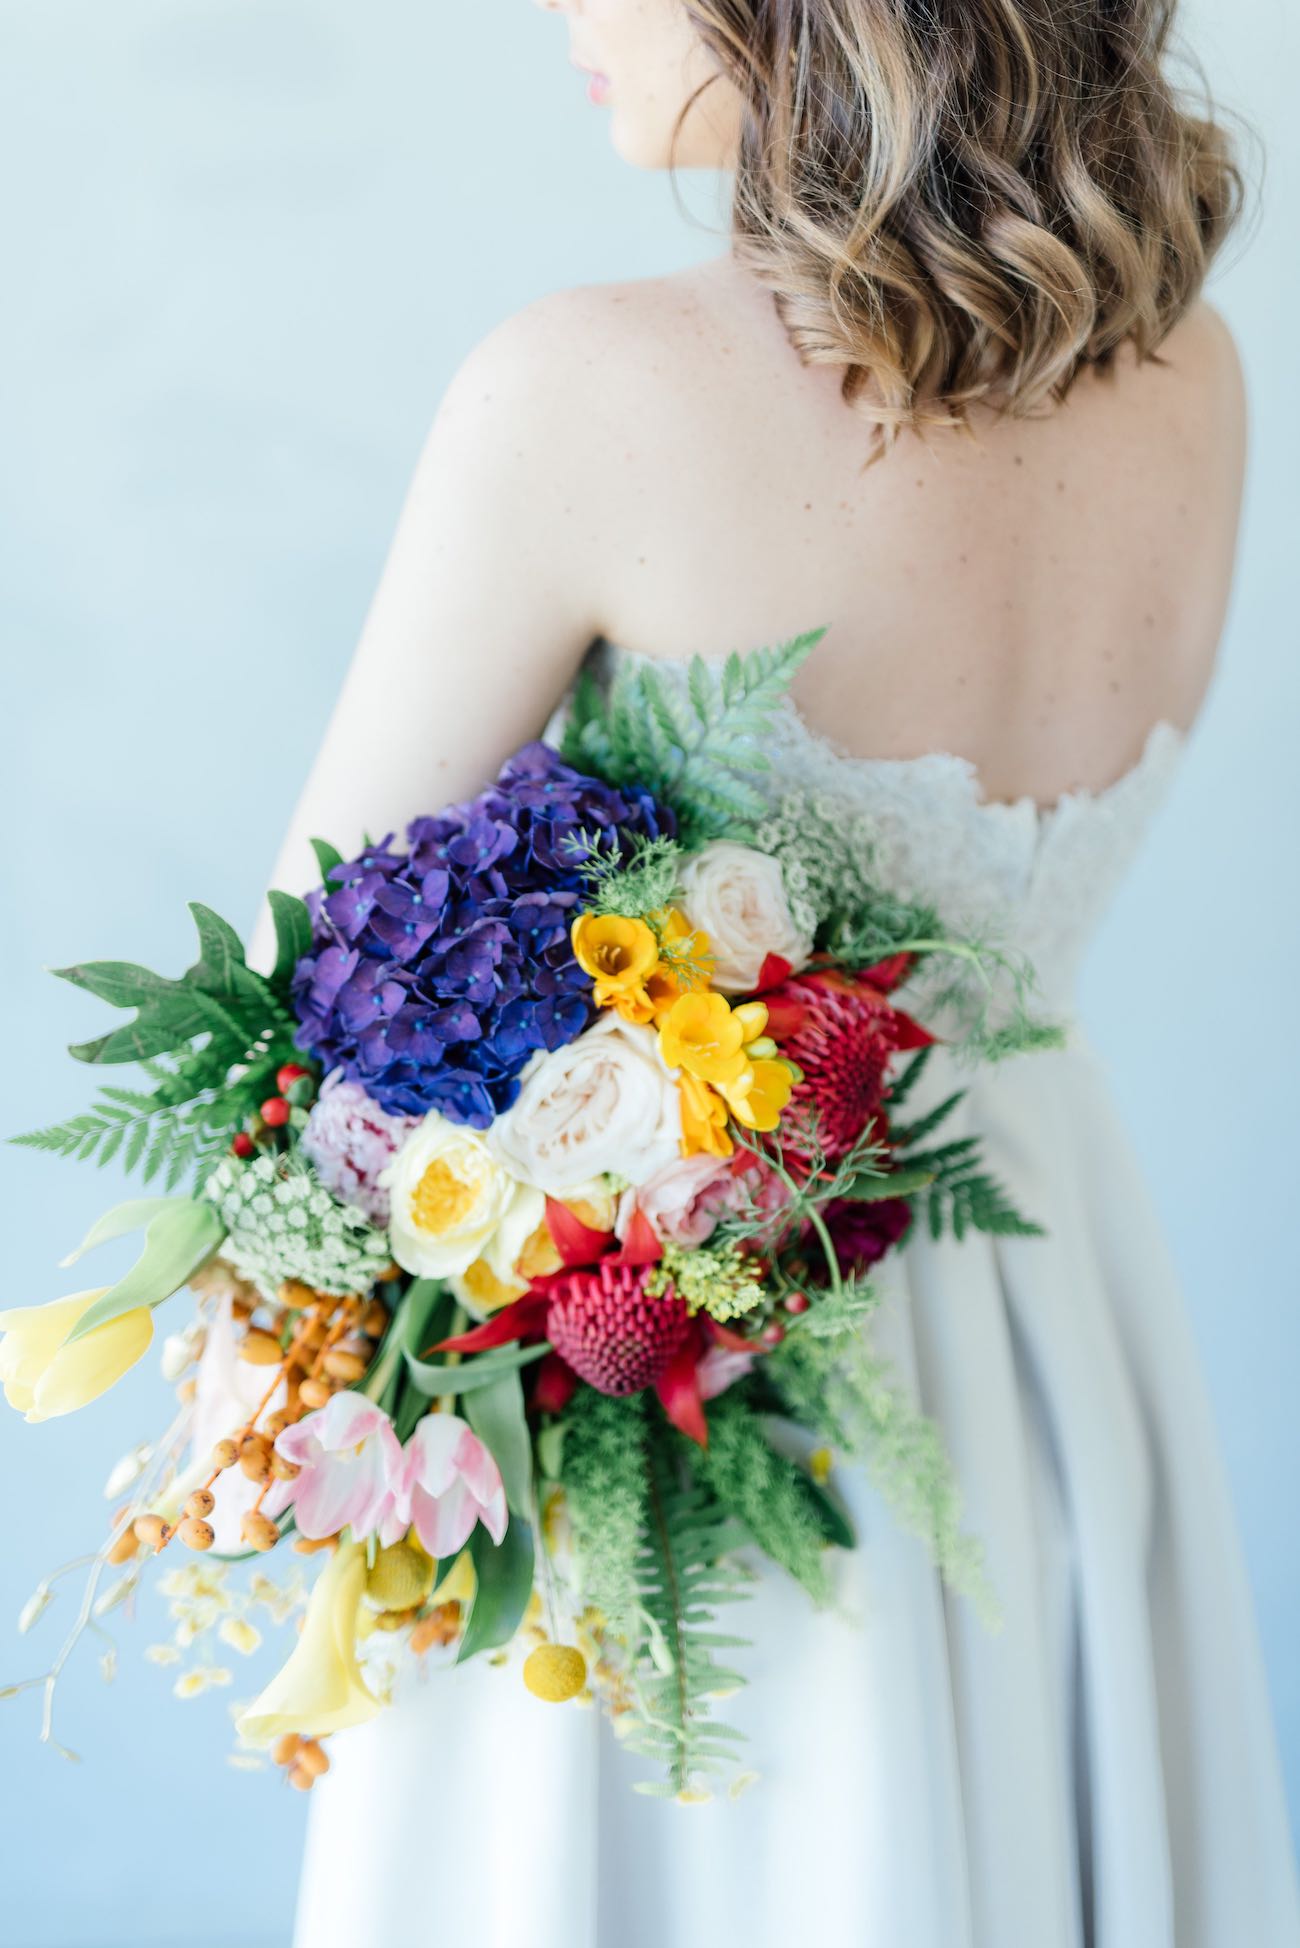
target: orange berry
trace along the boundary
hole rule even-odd
[[[261,1430],[267,1439],[273,1442],[284,1429],[293,1423],[293,1416],[285,1410],[281,1410],[267,1418],[263,1424]]]
[[[291,1786],[301,1791],[310,1791],[315,1781],[315,1775],[298,1764],[294,1764],[288,1773],[288,1779]]]
[[[249,1479],[259,1483],[264,1482],[270,1476],[272,1447],[261,1434],[247,1434],[239,1445],[239,1465],[242,1471]]]
[[[171,1534],[170,1527],[161,1515],[151,1513],[138,1517],[134,1524],[134,1533],[137,1539],[144,1547],[156,1550],[161,1549]]]
[[[215,1506],[215,1497],[209,1489],[197,1489],[189,1496],[184,1506],[184,1516],[204,1520],[211,1515]]]
[[[299,1397],[303,1405],[310,1410],[318,1409],[327,1405],[335,1390],[324,1377],[310,1376],[302,1381],[299,1388]]]
[[[286,1481],[292,1481],[301,1473],[300,1465],[293,1462],[277,1451],[273,1451],[270,1458],[270,1470],[275,1479]]]
[[[208,1522],[195,1517],[187,1517],[178,1527],[177,1534],[182,1543],[193,1550],[204,1551],[211,1548],[215,1540],[214,1530]]]
[[[264,1553],[274,1548],[281,1538],[277,1524],[259,1510],[250,1509],[243,1516],[241,1522],[241,1537],[248,1546],[258,1552]]]
[[[222,1472],[234,1466],[238,1458],[238,1445],[234,1439],[228,1438],[216,1442],[210,1458],[210,1467],[215,1472]]]
[[[363,1354],[336,1346],[325,1354],[322,1363],[324,1373],[334,1379],[347,1383],[358,1381],[364,1378],[369,1366],[369,1358]]]
[[[118,1566],[132,1559],[138,1552],[140,1543],[132,1527],[128,1527],[111,1546],[107,1553],[106,1560],[110,1565]]]
[[[279,1341],[274,1334],[259,1328],[249,1328],[239,1345],[239,1357],[246,1362],[257,1365],[267,1365],[279,1363],[283,1356],[283,1350]]]
[[[316,1740],[306,1740],[302,1744],[297,1756],[298,1766],[315,1777],[320,1777],[330,1769],[330,1760],[323,1746]]]
[[[302,1742],[301,1736],[295,1732],[286,1732],[278,1739],[271,1749],[271,1756],[274,1763],[279,1766],[287,1766],[295,1760]]]

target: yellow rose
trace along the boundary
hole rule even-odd
[[[287,1732],[319,1737],[373,1718],[382,1707],[364,1683],[356,1653],[359,1613],[367,1575],[365,1545],[347,1542],[337,1548],[313,1589],[299,1642],[283,1668],[237,1722],[241,1736],[254,1745],[269,1746]]]
[[[109,1288],[98,1288],[44,1305],[16,1309],[0,1314],[0,1378],[8,1404],[24,1414],[31,1423],[67,1414],[101,1395],[138,1361],[151,1343],[153,1326],[150,1308],[138,1307],[90,1331],[71,1345],[67,1339],[85,1312]]]
[[[404,1270],[423,1277],[451,1277],[465,1272],[477,1259],[483,1258],[496,1279],[507,1284],[515,1257],[544,1212],[544,1199],[536,1190],[522,1185],[505,1170],[478,1130],[451,1122],[432,1110],[410,1135],[377,1181],[391,1196],[389,1231],[393,1257]]]

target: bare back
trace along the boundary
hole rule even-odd
[[[592,316],[608,330],[619,387],[601,386],[608,424],[594,438],[592,497],[570,511],[589,544],[604,633],[632,649],[667,658],[745,648],[825,623],[829,632],[795,688],[807,720],[856,754],[896,757],[946,749],[973,760],[989,798],[1033,797],[1046,804],[1074,786],[1104,787],[1134,763],[1155,720],[1190,726],[1209,682],[1230,591],[1244,468],[1245,402],[1235,346],[1219,314],[1202,302],[1168,336],[1157,364],[1139,366],[1127,346],[1111,375],[1086,370],[1064,404],[1026,421],[975,414],[976,439],[938,430],[923,443],[910,433],[865,471],[866,423],[841,401],[837,369],[803,367],[766,292],[728,256],[687,273],[604,290]]]

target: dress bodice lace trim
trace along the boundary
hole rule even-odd
[[[802,791],[841,806],[846,816],[867,817],[874,833],[872,871],[879,883],[901,897],[928,900],[955,926],[994,934],[1033,960],[1045,1000],[1068,1010],[1082,953],[1176,771],[1187,737],[1175,724],[1162,718],[1151,726],[1138,761],[1115,782],[1099,790],[1073,788],[1045,808],[1029,796],[1010,802],[986,797],[978,768],[971,760],[943,751],[903,759],[855,756],[810,727],[788,696],[777,710],[767,751],[772,767],[765,788],[775,800],[790,791]],[[607,681],[622,661],[641,661],[685,679],[685,663],[652,658],[601,638],[589,665]]]

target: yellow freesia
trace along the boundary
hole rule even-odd
[[[734,1145],[726,1129],[727,1107],[721,1096],[705,1082],[684,1071],[678,1078],[682,1131],[680,1147],[683,1157],[704,1153],[723,1158],[733,1155]]]
[[[572,949],[580,967],[594,979],[593,998],[597,1006],[611,1006],[627,1019],[640,1023],[648,1022],[653,1016],[643,983],[658,964],[658,943],[652,930],[642,919],[611,915],[586,915],[576,919],[571,928]]]
[[[52,1303],[0,1312],[0,1378],[8,1404],[34,1423],[66,1414],[100,1396],[137,1362],[151,1343],[153,1326],[150,1308],[135,1308],[69,1344],[67,1339],[81,1318],[107,1287],[82,1292]]]
[[[241,1736],[254,1746],[270,1745],[287,1732],[319,1737],[364,1722],[377,1714],[381,1705],[365,1685],[356,1654],[359,1612],[367,1574],[365,1545],[345,1542],[336,1549],[311,1594],[301,1636],[287,1663],[237,1722]]]
[[[774,1059],[760,1059],[752,1062],[744,1075],[734,1084],[722,1085],[722,1093],[736,1120],[747,1127],[764,1132],[777,1129],[781,1112],[789,1102],[794,1084],[793,1074],[787,1063]]]
[[[702,1081],[717,1084],[738,1080],[747,1066],[744,1050],[744,1025],[723,996],[711,991],[684,993],[671,1005],[659,1028],[659,1048],[666,1067],[681,1069]]]
[[[693,928],[678,909],[671,908],[650,916],[658,931],[661,958],[655,969],[645,978],[644,991],[654,1022],[660,1024],[681,994],[706,989],[713,964],[708,936]],[[673,949],[671,959],[663,959],[665,949]]]

